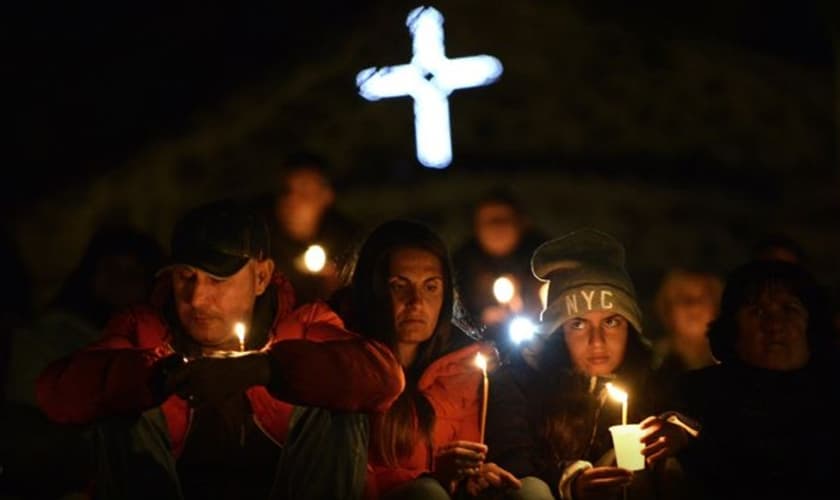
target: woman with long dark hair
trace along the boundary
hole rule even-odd
[[[339,294],[346,300],[338,306],[349,328],[382,342],[391,347],[403,366],[406,378],[406,389],[388,411],[372,417],[369,461],[371,473],[368,490],[369,496],[391,498],[447,498],[463,487],[474,493],[483,487],[513,485],[518,483],[514,477],[494,464],[485,463],[487,447],[480,442],[480,424],[482,371],[474,364],[478,353],[492,359],[494,350],[469,329],[453,311],[458,310],[452,269],[447,248],[439,236],[425,225],[413,221],[393,220],[380,225],[367,238],[358,253],[350,287]]]
[[[508,498],[584,500],[621,497],[622,489],[632,485],[628,492],[633,493],[653,485],[646,471],[637,473],[617,466],[609,427],[623,422],[621,404],[608,400],[607,384],[612,383],[629,395],[627,423],[641,423],[647,469],[659,469],[666,458],[675,454],[688,440],[688,432],[679,425],[675,415],[672,423],[662,417],[648,417],[655,406],[648,384],[651,355],[648,343],[641,334],[641,316],[632,282],[624,267],[624,250],[620,243],[605,233],[586,229],[546,242],[535,251],[532,260],[534,275],[549,283],[547,304],[542,313],[539,337],[493,375],[488,422],[489,458],[521,478],[522,488]]]

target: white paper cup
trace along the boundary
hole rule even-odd
[[[609,430],[612,436],[616,456],[617,466],[633,471],[645,469],[645,460],[642,451],[645,445],[641,442],[642,432],[639,424],[628,424],[611,426]]]

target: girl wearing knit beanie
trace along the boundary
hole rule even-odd
[[[583,229],[549,241],[536,248],[531,261],[534,276],[548,283],[548,299],[541,315],[539,336],[493,375],[488,418],[489,459],[521,478],[522,487],[515,498],[557,498],[579,500],[621,498],[623,493],[638,497],[664,493],[665,478],[673,477],[675,462],[668,459],[686,444],[693,429],[672,413],[656,416],[657,397],[650,393],[649,379],[651,354],[649,344],[642,335],[642,321],[633,284],[624,266],[624,250],[621,244],[608,234],[590,229]],[[616,466],[609,426],[622,423],[621,406],[607,398],[606,383],[611,381],[629,394],[628,424],[641,422],[646,469],[635,473]]]

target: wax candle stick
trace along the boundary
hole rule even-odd
[[[482,371],[483,375],[483,391],[481,415],[480,426],[480,442],[484,443],[487,409],[489,390],[489,382],[487,372],[487,360],[481,353],[477,353],[475,360],[476,364]]]

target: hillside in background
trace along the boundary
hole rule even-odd
[[[131,153],[76,181],[70,176],[46,195],[19,200],[4,217],[35,284],[37,301],[46,298],[75,263],[94,227],[107,220],[129,220],[166,242],[175,217],[193,204],[221,196],[252,196],[266,190],[284,155],[301,148],[319,152],[330,160],[340,193],[339,206],[369,225],[391,215],[411,215],[431,221],[454,245],[468,236],[470,204],[487,188],[504,183],[521,196],[535,223],[551,234],[590,224],[612,232],[627,244],[631,267],[649,290],[661,270],[672,264],[701,262],[724,271],[742,259],[751,242],[767,231],[784,231],[800,241],[829,280],[840,283],[834,263],[840,252],[835,86],[833,65],[772,50],[696,27],[688,28],[628,12],[614,2],[595,3],[564,1],[479,2],[471,0],[436,4],[444,14],[447,54],[451,57],[484,53],[498,57],[505,64],[501,80],[489,87],[455,92],[450,98],[455,162],[444,172],[425,171],[414,160],[412,104],[408,97],[369,103],[355,94],[354,77],[362,67],[407,63],[412,52],[404,16],[416,5],[406,2],[372,2],[321,24],[310,14],[300,32],[274,48],[280,61],[249,74],[247,81],[222,88],[179,119],[179,126],[130,149]],[[143,95],[126,95],[128,114],[143,108]],[[204,27],[211,40],[220,26]],[[159,86],[180,84],[162,77]],[[260,57],[270,57],[271,50],[261,47]],[[736,34],[739,25],[719,28]]]

